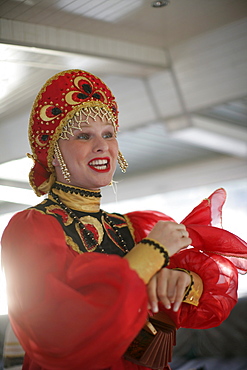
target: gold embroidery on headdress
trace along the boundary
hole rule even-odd
[[[114,132],[116,136],[116,129],[115,120],[113,116],[109,110],[107,110],[103,105],[102,107],[96,106],[91,106],[89,107],[81,108],[80,110],[76,112],[72,118],[68,120],[68,123],[64,126],[60,136],[61,139],[69,140],[69,136],[74,136],[73,131],[74,129],[79,130],[77,129],[81,130],[81,126],[83,123],[90,124],[89,120],[91,117],[95,122],[98,116],[103,122],[108,122],[112,124],[114,128]]]

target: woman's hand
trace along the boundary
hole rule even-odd
[[[161,302],[165,307],[165,308],[169,309],[173,306],[173,311],[177,312],[183,300],[186,288],[190,285],[191,281],[190,276],[186,272],[164,268],[154,275],[150,281],[147,286],[147,290],[149,301],[149,307],[154,313],[158,312],[158,302]]]
[[[147,236],[157,241],[165,247],[168,251],[170,256],[172,255],[182,248],[186,247],[191,244],[192,240],[190,238],[185,226],[183,224],[179,224],[175,222],[167,221],[158,221],[155,225],[151,231]]]

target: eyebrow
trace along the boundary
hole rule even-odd
[[[77,129],[81,130],[79,129],[81,128],[90,128],[92,127],[91,125],[84,122],[82,122],[81,124],[80,122],[80,128]],[[103,122],[106,127],[108,126],[113,127],[114,130],[114,127],[111,122]]]

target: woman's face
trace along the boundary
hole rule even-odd
[[[97,117],[96,121],[89,117],[89,124],[85,123],[81,123],[81,129],[73,129],[73,136],[69,135],[69,140],[59,139],[58,143],[65,162],[70,173],[70,184],[76,186],[92,190],[100,189],[98,188],[109,185],[116,169],[116,163],[118,152],[118,143],[114,131],[113,125],[109,122],[103,122],[100,117]],[[64,183],[67,183],[63,175],[57,158],[55,157],[52,164],[55,166],[57,180]]]

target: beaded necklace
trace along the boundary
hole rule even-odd
[[[50,194],[52,197],[61,207],[69,216],[73,218],[75,222],[77,222],[79,226],[84,233],[90,245],[94,246],[94,247],[99,249],[101,253],[106,253],[105,249],[96,241],[94,237],[92,232],[85,227],[85,226],[73,211],[62,202],[57,194],[54,194],[51,189]],[[109,217],[105,211],[101,210],[100,210],[106,222],[113,228],[125,253],[128,253],[129,251],[125,242],[118,228],[115,224]]]

